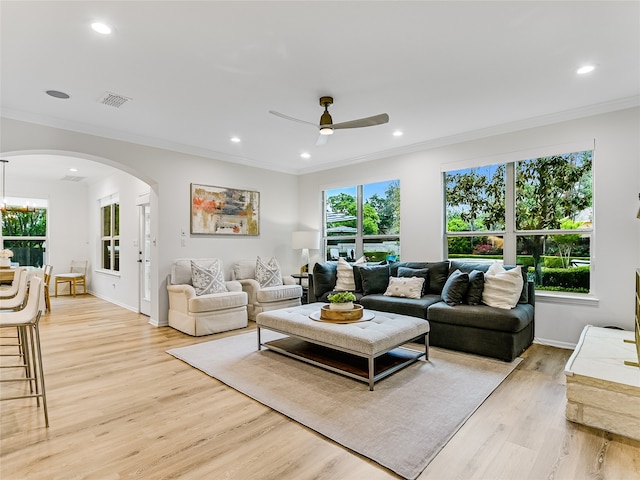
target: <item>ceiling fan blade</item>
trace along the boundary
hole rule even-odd
[[[293,121],[306,124],[311,125],[317,128],[318,128],[318,124],[298,119],[269,109],[269,113],[282,118]]]
[[[315,145],[318,146],[322,146],[326,144],[327,143],[330,136],[331,135],[325,135],[319,134]]]
[[[389,115],[385,113],[365,118],[334,124],[331,126],[335,129],[341,129],[356,128],[372,126],[388,123],[389,119]]]

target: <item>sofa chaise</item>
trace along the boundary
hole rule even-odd
[[[430,324],[430,345],[499,359],[511,362],[532,344],[534,335],[535,299],[535,288],[532,282],[527,281],[526,271],[522,270],[522,290],[516,293],[517,303],[513,308],[499,308],[478,302],[449,304],[443,300],[442,295],[447,281],[453,274],[481,272],[480,276],[486,275],[491,264],[454,261],[432,262],[396,262],[388,265],[370,264],[352,266],[354,281],[356,301],[367,309],[408,315],[428,320]],[[335,292],[339,262],[327,262],[315,265],[309,279],[309,301],[327,302],[329,295]],[[385,295],[390,277],[398,277],[399,272],[424,272],[424,287],[419,298],[409,298]],[[504,271],[515,267],[504,266]]]

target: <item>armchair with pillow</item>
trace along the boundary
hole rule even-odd
[[[240,283],[235,281],[224,281],[223,266],[221,259],[207,258],[197,259],[183,258],[174,260],[167,282],[167,287],[169,298],[169,307],[168,320],[171,327],[193,336],[201,336],[246,327],[248,323],[247,310],[247,294],[243,291]]]
[[[294,278],[288,275],[282,275],[279,264],[274,257],[266,260],[258,256],[256,260],[244,260],[235,264],[232,271],[232,278],[240,283],[242,290],[248,294],[248,303],[247,310],[249,319],[255,321],[257,315],[261,312],[300,305],[303,292],[302,286],[298,285]]]

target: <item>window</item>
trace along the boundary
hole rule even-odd
[[[47,213],[48,201],[41,199],[6,198],[6,208],[2,209],[1,215],[2,221],[2,242],[3,248],[13,251],[12,263],[17,263],[22,266],[42,267],[46,262],[46,254],[45,250],[47,229]]]
[[[530,279],[535,280],[536,289],[567,292],[590,293],[590,254],[593,231],[592,178],[592,150],[535,158],[509,163],[445,172],[446,222],[448,258],[501,260],[507,263],[517,263],[527,267]]]
[[[102,201],[101,212],[101,247],[102,269],[119,272],[119,249],[120,245],[119,234],[119,204],[117,200],[110,199]]]
[[[352,262],[364,254],[369,261],[380,261],[388,258],[398,260],[400,253],[400,180],[387,181],[324,191],[325,230],[324,235],[326,260],[337,260],[340,256]]]

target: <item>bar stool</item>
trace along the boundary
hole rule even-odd
[[[24,304],[27,294],[27,279],[28,275],[27,271],[23,269],[21,272],[19,281],[17,291],[15,295],[9,298],[0,298],[0,310],[18,310],[22,308]]]
[[[24,358],[21,364],[8,366],[6,367],[25,368],[25,378],[7,379],[0,380],[6,382],[26,381],[29,385],[30,393],[1,398],[0,401],[28,398],[36,398],[37,407],[40,407],[40,398],[42,402],[46,427],[49,427],[49,423],[46,397],[39,327],[39,322],[43,309],[43,281],[38,275],[30,279],[26,306],[22,310],[7,312],[0,312],[0,328],[18,328],[18,335]]]
[[[14,276],[12,282],[12,284],[8,287],[4,287],[0,288],[0,299],[10,298],[15,296],[17,294],[21,276],[26,270],[22,267],[17,267],[14,272]]]

